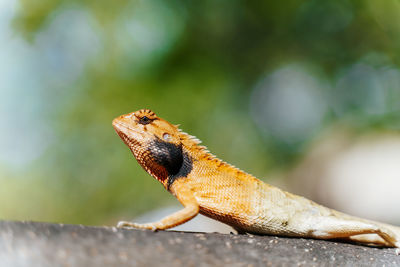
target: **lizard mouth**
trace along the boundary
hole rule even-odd
[[[130,131],[131,132],[136,133],[138,132],[128,126],[118,121],[114,120],[112,124],[116,132],[123,141],[128,147],[132,149],[140,144],[136,139],[129,136],[128,135],[126,132]]]
[[[116,131],[119,136],[123,141],[129,148],[133,148],[134,146],[139,145],[139,142],[137,140],[133,139],[128,136],[123,132],[116,129]]]

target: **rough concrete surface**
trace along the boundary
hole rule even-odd
[[[45,223],[0,221],[0,266],[38,266],[43,267],[52,266],[400,266],[400,256],[395,255],[395,249],[373,248],[351,244],[318,240],[267,236],[237,235],[164,231],[155,232],[143,230],[131,230],[117,229],[113,227],[93,227],[78,225],[68,225]]]

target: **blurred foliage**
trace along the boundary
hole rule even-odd
[[[299,157],[306,146],[322,129],[340,120],[362,130],[381,128],[399,129],[400,88],[399,62],[400,2],[394,0],[382,1],[340,0],[336,1],[292,0],[281,2],[222,1],[136,0],[111,1],[87,0],[20,0],[12,22],[14,33],[19,34],[29,45],[30,56],[20,62],[33,66],[20,75],[26,75],[21,92],[32,90],[39,109],[27,115],[33,123],[39,116],[51,130],[43,149],[36,158],[16,169],[3,164],[1,201],[0,214],[2,218],[28,219],[92,224],[113,223],[122,217],[133,216],[172,199],[157,182],[142,171],[111,127],[111,120],[116,116],[143,108],[149,108],[173,123],[180,123],[182,129],[199,137],[216,155],[259,177],[265,177],[274,172],[284,171]],[[299,93],[293,99],[292,89]],[[21,101],[14,104],[22,109]],[[309,109],[307,114],[302,113],[305,107]]]

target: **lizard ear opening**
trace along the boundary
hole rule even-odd
[[[171,137],[168,133],[164,133],[162,137],[163,137],[164,140],[168,142],[171,141]]]

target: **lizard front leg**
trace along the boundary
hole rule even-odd
[[[194,217],[199,213],[199,205],[192,193],[187,187],[182,185],[173,187],[175,192],[173,192],[184,207],[184,209],[178,211],[156,222],[142,224],[129,222],[125,221],[120,221],[117,225],[117,227],[122,228],[129,228],[146,229],[155,231],[168,229],[179,225],[184,223],[188,221]]]

